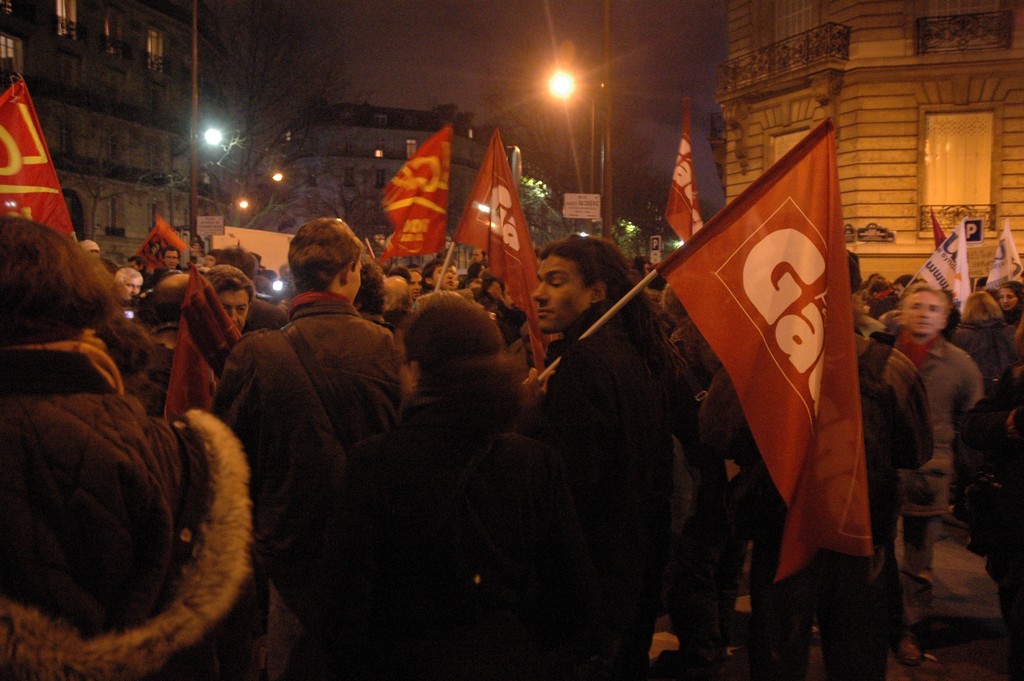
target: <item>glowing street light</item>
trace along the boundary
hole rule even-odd
[[[204,134],[204,141],[211,146],[220,146],[223,141],[223,134],[219,129],[213,128],[208,128]]]
[[[237,204],[240,209],[244,210],[249,208],[249,201],[243,198],[239,200]]]
[[[276,182],[281,182],[285,176],[279,171],[272,173],[271,179]]]
[[[564,71],[558,70],[550,78],[548,82],[549,92],[558,99],[566,100],[572,96],[576,89],[575,78],[570,74]]]

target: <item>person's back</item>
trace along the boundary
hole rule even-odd
[[[593,577],[559,455],[541,443],[507,431],[519,412],[518,367],[503,352],[501,334],[485,312],[455,296],[434,299],[411,318],[403,330],[407,372],[417,376],[396,429],[361,442],[352,451],[324,566],[332,577],[332,594],[325,620],[325,647],[333,653],[336,670],[345,678],[458,679],[554,679],[569,671],[575,639],[586,634],[593,592]],[[545,666],[541,660],[554,650],[562,665]]]
[[[361,318],[352,303],[359,288],[360,243],[343,221],[323,218],[304,224],[290,243],[289,262],[298,292],[290,310],[291,322],[286,330],[265,330],[244,336],[228,357],[214,401],[214,410],[232,427],[245,446],[253,472],[252,491],[257,539],[254,550],[257,565],[269,579],[271,587],[268,670],[270,679],[296,672],[312,679],[327,674],[322,652],[311,638],[303,634],[322,609],[319,584],[309,578],[322,556],[325,515],[341,484],[347,449],[359,439],[387,430],[395,423],[398,400],[398,358],[390,332]]]
[[[966,302],[962,319],[954,331],[951,339],[954,344],[968,353],[978,366],[984,379],[986,395],[991,395],[999,378],[1005,369],[1017,359],[1014,343],[1016,328],[1006,323],[1002,312],[994,298],[986,291],[976,291],[969,296]]]
[[[249,575],[250,520],[245,459],[232,433],[210,415],[191,411],[183,423],[147,417],[140,402],[124,393],[124,359],[133,353],[132,337],[106,278],[99,275],[73,244],[49,229],[21,219],[1,218],[0,223],[0,297],[23,303],[0,310],[0,441],[5,442],[0,465],[0,611],[0,675],[4,678],[139,678],[158,673],[164,678],[218,678],[212,646],[213,629],[230,612]],[[247,627],[235,627],[239,640],[233,659],[220,658],[221,674],[232,664],[245,665]]]

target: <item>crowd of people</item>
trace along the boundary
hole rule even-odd
[[[903,664],[919,664],[929,641],[934,548],[942,519],[964,502],[966,483],[984,466],[999,476],[1002,529],[987,554],[1009,632],[1011,679],[1024,680],[1024,398],[1023,288],[1015,282],[972,294],[960,313],[948,294],[907,277],[862,279],[855,256],[850,265],[874,556],[854,557],[823,550],[799,573],[775,582],[786,509],[754,442],[728,375],[672,290],[657,281],[595,334],[580,336],[650,270],[649,262],[628,262],[612,241],[573,235],[542,248],[533,299],[541,330],[550,340],[545,359],[531,356],[525,315],[478,250],[464,273],[438,259],[419,267],[376,263],[342,219],[317,218],[297,229],[282,272],[271,272],[241,247],[189,253],[164,248],[157,268],[104,263],[98,244],[73,241],[29,220],[0,217],[0,508],[0,679],[646,679],[650,674],[690,680],[715,678],[732,642],[731,623],[747,546],[751,543],[750,679],[804,679],[812,626],[817,621],[829,678],[882,681],[890,652]],[[212,412],[167,413],[167,394],[189,281],[184,260],[193,259],[240,338],[215,373]],[[667,613],[680,645],[650,665],[648,655],[656,620]],[[557,359],[557,369],[544,378],[537,370]],[[896,561],[899,519],[904,550]]]

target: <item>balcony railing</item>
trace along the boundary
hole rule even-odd
[[[150,72],[161,73],[164,71],[164,58],[162,54],[156,54],[151,52],[147,52],[147,67]]]
[[[36,18],[36,12],[35,3],[31,0],[0,0],[0,17],[11,17],[22,20],[27,22],[34,23]]]
[[[933,211],[937,220],[947,236],[965,218],[982,218],[985,230],[994,230],[995,222],[995,212],[996,206],[992,204],[963,204],[959,205],[919,205],[919,232],[932,232],[931,216]]]
[[[997,49],[1010,49],[1012,42],[1013,10],[1006,11],[933,17],[922,17],[917,19],[915,27],[917,54],[958,52]]]
[[[850,27],[834,23],[827,23],[818,27],[730,61],[719,68],[719,90],[726,92],[830,59],[848,60],[849,56]]]
[[[126,59],[131,59],[131,46],[126,42],[104,34],[101,38],[101,50],[107,54],[120,57]]]
[[[84,27],[79,25],[78,23],[65,17],[54,15],[54,28],[56,35],[73,41],[84,40]]]

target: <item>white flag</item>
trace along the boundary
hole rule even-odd
[[[968,268],[966,234],[963,220],[928,260],[916,275],[933,287],[950,291],[958,308],[962,311],[963,306],[971,291],[971,283]]]
[[[1008,219],[1004,219],[1004,227],[987,280],[986,287],[990,289],[994,289],[1010,280],[1021,281],[1022,264],[1010,230]]]

